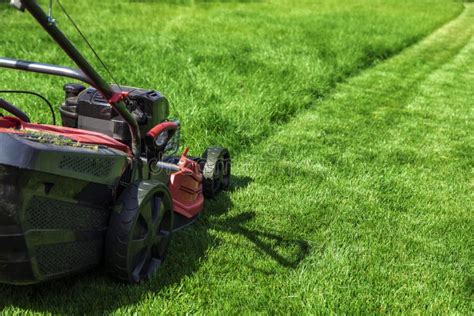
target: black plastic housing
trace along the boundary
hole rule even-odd
[[[127,154],[112,149],[104,148],[81,148],[41,143],[29,140],[14,134],[0,134],[0,143],[2,147],[0,154],[0,282],[15,284],[31,284],[72,274],[99,264],[103,255],[104,238],[111,209],[121,177],[128,164]]]
[[[129,127],[123,119],[109,104],[99,91],[94,88],[89,88],[81,90],[72,84],[68,84],[63,87],[66,93],[66,98],[60,109],[63,125],[67,127],[79,128],[103,133],[116,139],[124,143],[129,144],[131,137]],[[156,125],[167,119],[169,112],[169,105],[167,100],[158,91],[124,87],[123,91],[128,92],[127,107],[137,120],[139,124],[141,134],[143,135]],[[73,95],[76,91],[77,95]]]

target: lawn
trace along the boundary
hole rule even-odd
[[[119,284],[102,275],[100,270],[66,280],[30,287],[0,286],[0,306],[7,312],[83,313],[87,312],[196,313],[368,313],[391,311],[397,313],[472,313],[474,296],[473,239],[474,229],[472,183],[473,158],[474,6],[463,9],[461,2],[392,0],[374,1],[280,1],[178,4],[153,2],[63,1],[122,84],[158,88],[171,99],[174,115],[183,121],[186,142],[198,152],[209,143],[226,144],[234,154],[234,183],[232,191],[207,204],[205,215],[191,228],[176,235],[168,261],[154,281],[139,287]],[[12,31],[0,33],[0,55],[54,63],[69,63],[28,17],[0,6],[0,27]],[[0,70],[0,88],[34,88],[59,104],[63,79]],[[28,103],[22,108],[32,110],[37,120],[48,121],[47,110],[33,108],[41,103]],[[72,34],[72,30],[57,12],[62,27]],[[84,9],[88,2],[96,7],[93,11]]]
[[[199,154],[210,143],[225,145],[235,153],[241,151],[273,134],[275,129],[301,110],[311,107],[315,101],[326,96],[338,82],[400,51],[460,12],[461,3],[437,0],[331,1],[269,1],[221,3],[205,3],[188,6],[161,4],[157,1],[64,1],[66,7],[112,70],[116,79],[125,85],[156,88],[169,97],[173,107],[173,115],[183,121],[186,142],[193,145]],[[10,31],[0,33],[0,55],[51,63],[70,64],[63,52],[56,48],[30,17],[8,10],[4,4],[0,12],[1,27]],[[31,88],[43,93],[49,98],[59,103],[62,96],[61,86],[66,80],[2,71],[1,85],[6,88],[11,87]],[[93,61],[93,56],[56,7],[56,17],[60,25]],[[47,111],[36,111],[38,120],[48,121]]]

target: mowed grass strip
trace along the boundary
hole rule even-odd
[[[462,16],[412,48],[340,86],[329,100],[322,101],[313,109],[300,116],[258,148],[240,157],[236,163],[237,177],[252,177],[248,186],[231,194],[232,208],[227,214],[208,217],[212,228],[215,223],[227,222],[244,226],[238,235],[218,228],[215,234],[223,241],[211,254],[190,286],[179,290],[192,291],[192,285],[205,283],[211,290],[201,297],[201,309],[263,311],[298,314],[303,312],[372,313],[379,312],[445,314],[473,314],[474,240],[473,190],[474,144],[473,108],[474,102],[474,6],[470,5]],[[301,262],[296,268],[282,262],[281,257]],[[253,218],[243,225],[238,220],[245,214],[252,214]],[[309,250],[300,247],[302,241],[307,241]],[[244,231],[256,232],[256,237],[247,236]],[[184,295],[182,303],[193,296]],[[159,306],[159,298],[150,301]]]

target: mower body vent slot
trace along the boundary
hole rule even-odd
[[[76,203],[72,203],[40,197],[33,197],[30,202],[26,211],[26,220],[30,229],[60,229],[83,230],[99,230],[107,227],[107,210],[80,205]]]
[[[54,244],[48,245],[43,245],[36,248],[36,255],[39,271],[42,275],[48,275],[77,270],[78,267],[85,267],[89,266],[93,263],[99,262],[102,254],[102,242],[98,240],[92,241],[81,241],[69,243]]]
[[[82,157],[68,156],[63,156],[60,162],[60,169],[72,171],[74,172],[88,174],[97,177],[107,177],[110,173],[114,163],[113,160],[105,158]]]

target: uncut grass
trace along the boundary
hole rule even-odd
[[[235,154],[272,134],[275,128],[303,109],[311,106],[316,100],[324,97],[337,83],[380,60],[392,55],[459,13],[461,9],[460,3],[433,0],[411,1],[400,0],[372,1],[288,1],[241,3],[219,3],[177,6],[157,2],[97,1],[65,1],[64,4],[107,63],[121,84],[158,89],[169,98],[173,107],[172,114],[183,122],[185,141],[198,154],[209,144],[218,144],[229,147]],[[0,33],[0,55],[51,63],[70,64],[67,59],[29,17],[9,10],[5,4],[0,9],[0,26],[9,32]],[[62,99],[61,85],[66,80],[1,70],[0,87],[5,88],[29,88],[45,94],[58,105]],[[11,97],[28,110],[37,121],[48,121],[48,112],[40,103]],[[92,57],[59,10],[55,9],[55,14],[60,24],[88,56]]]

